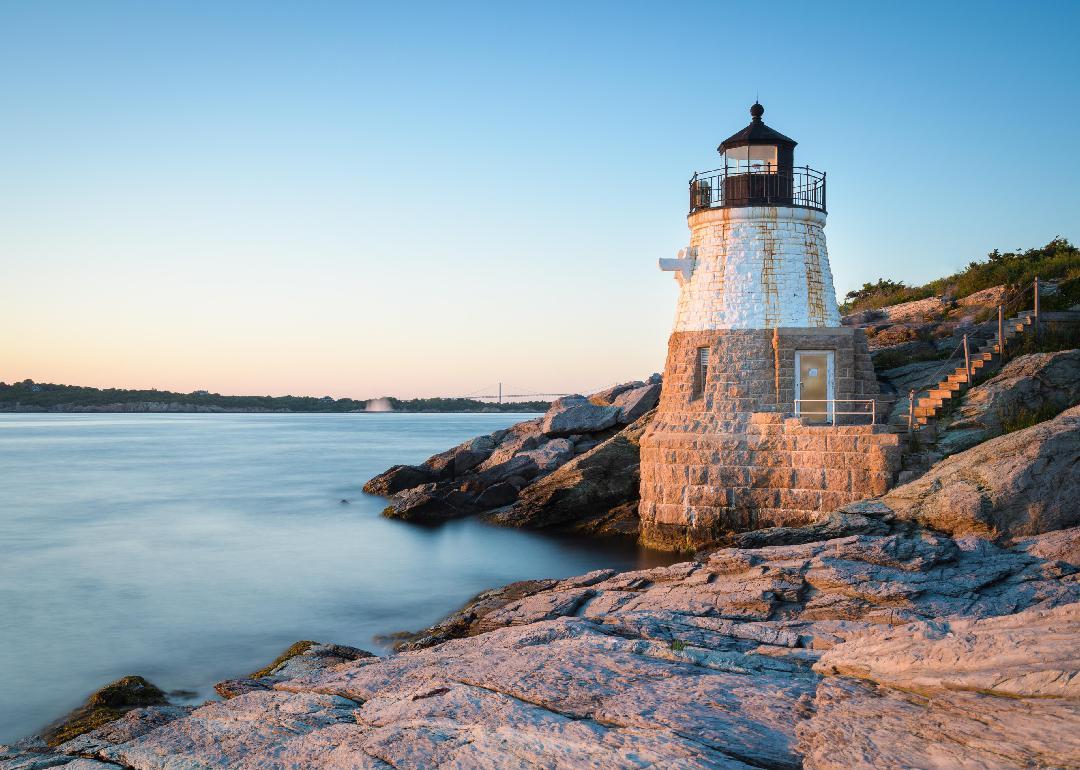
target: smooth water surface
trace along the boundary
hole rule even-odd
[[[416,463],[467,438],[511,425],[523,415],[447,415],[361,414],[321,415],[36,415],[0,414],[0,742],[23,737],[79,704],[90,691],[125,674],[141,674],[167,690],[186,689],[211,698],[213,682],[262,667],[294,640],[307,639],[345,643],[385,653],[372,637],[431,624],[482,590],[519,579],[569,576],[602,567],[627,568],[669,562],[669,558],[624,544],[557,538],[459,520],[432,529],[380,517],[385,501],[361,493],[363,482],[394,463]]]

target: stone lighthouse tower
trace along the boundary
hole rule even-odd
[[[657,415],[641,441],[641,539],[650,546],[687,549],[720,540],[732,532],[777,525],[800,525],[849,502],[886,491],[899,467],[899,438],[876,423],[878,387],[863,330],[841,326],[825,243],[826,174],[794,163],[795,141],[764,124],[762,104],[752,105],[750,124],[719,144],[723,167],[694,175],[690,182],[689,246],[673,259],[660,259],[660,269],[673,272],[680,288],[673,332],[669,340],[663,392]]]

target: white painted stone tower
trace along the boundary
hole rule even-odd
[[[674,327],[676,332],[718,329],[769,329],[779,327],[840,327],[840,320],[823,231],[826,212],[806,208],[767,206],[706,209],[690,217],[691,245],[674,261],[685,267],[675,270],[680,289]],[[663,269],[670,269],[671,261],[661,260]]]
[[[719,145],[723,167],[694,175],[690,182],[689,245],[674,259],[660,259],[660,268],[674,273],[680,289],[659,411],[642,439],[641,540],[657,547],[686,548],[723,540],[731,532],[765,526],[802,524],[842,504],[884,491],[891,483],[899,461],[898,439],[873,423],[878,386],[862,330],[841,326],[825,241],[825,173],[794,165],[795,141],[763,124],[764,107],[754,103],[751,123]]]

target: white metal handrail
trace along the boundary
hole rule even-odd
[[[827,415],[830,419],[836,416],[867,416],[871,417],[870,424],[876,424],[876,399],[794,399],[795,417],[801,417],[807,415]],[[853,404],[869,404],[869,411],[837,411],[835,407],[836,403]],[[825,408],[821,410],[805,411],[801,408],[802,403],[824,404]]]

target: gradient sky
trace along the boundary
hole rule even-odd
[[[678,287],[655,263],[686,245],[686,182],[692,171],[717,166],[716,144],[748,122],[748,107],[759,94],[768,124],[799,141],[795,161],[828,171],[830,215],[826,232],[838,293],[882,276],[918,283],[950,272],[991,250],[1041,245],[1057,235],[1080,241],[1080,3],[518,3],[200,2],[0,1],[0,379],[240,393],[354,396],[463,395],[501,379],[518,389],[565,392],[643,376],[661,370]]]

